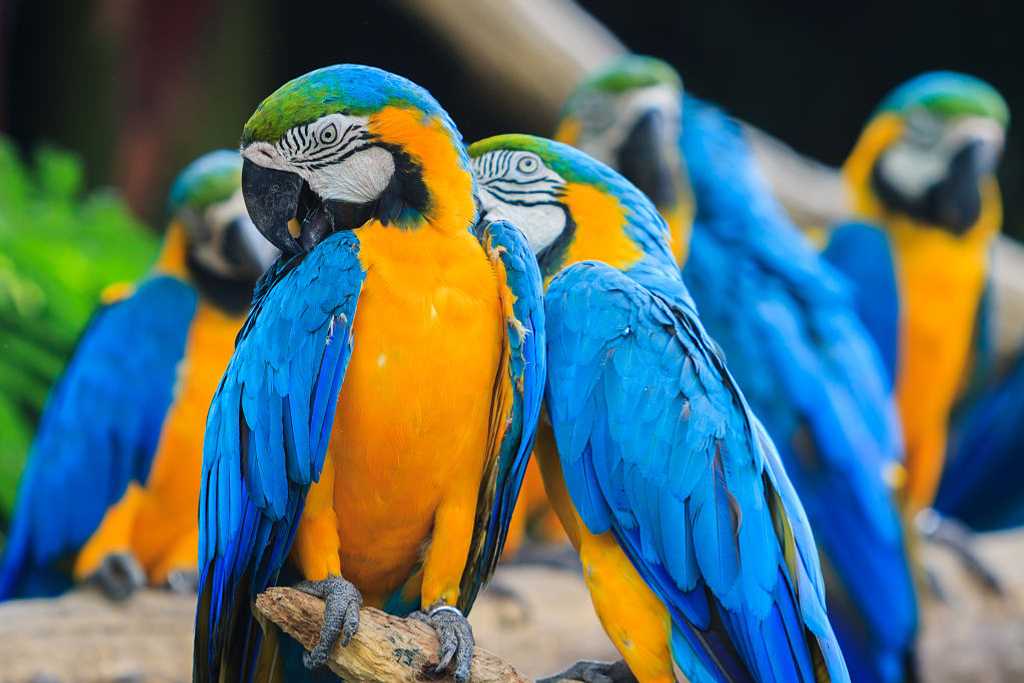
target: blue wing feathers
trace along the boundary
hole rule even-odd
[[[253,673],[261,637],[248,609],[251,600],[277,578],[291,545],[309,484],[319,478],[337,401],[352,348],[352,324],[364,275],[358,255],[358,239],[345,231],[330,237],[307,255],[280,261],[257,286],[253,307],[237,341],[236,351],[225,373],[208,415],[200,506],[200,600],[197,610],[195,680],[214,681],[224,671],[231,680],[248,680]]]
[[[836,226],[831,231],[828,244],[822,255],[833,266],[849,279],[853,287],[855,310],[881,353],[889,385],[893,387],[899,360],[899,323],[900,317],[898,285],[893,257],[887,236],[876,226],[855,222]]]
[[[787,568],[766,499],[764,468],[776,453],[764,447],[753,416],[695,316],[693,305],[680,281],[651,272],[623,274],[602,264],[586,262],[569,267],[552,280],[546,296],[549,364],[548,405],[569,491],[579,514],[592,534],[611,530],[640,573],[669,608],[680,649],[675,661],[692,680],[811,680],[812,653],[832,638],[821,593],[799,594],[796,577],[787,578]],[[781,651],[767,647],[766,636],[778,645],[781,632],[794,637],[790,663],[770,663]],[[816,551],[806,529],[796,543],[801,560],[817,573]],[[840,660],[833,662],[833,680],[845,680],[845,671]],[[817,616],[808,641],[806,612]],[[773,634],[762,630],[769,621],[782,630]],[[789,524],[799,526],[800,518],[791,514]],[[785,506],[800,506],[793,497]],[[783,677],[797,671],[799,678]]]
[[[1024,397],[1024,356],[1020,356],[1005,376],[988,387],[970,396],[966,404],[958,409],[952,425],[947,463],[936,499],[935,508],[942,513],[956,517],[976,530],[1001,530],[1024,525],[1024,497],[1020,483],[1024,478]]]
[[[709,105],[687,98],[681,144],[697,202],[689,259],[682,274],[701,310],[701,319],[720,344],[755,413],[762,419],[803,502],[822,548],[860,613],[849,617],[835,612],[833,619],[854,618],[868,621],[872,636],[868,651],[881,662],[892,657],[900,658],[913,645],[917,609],[900,520],[883,474],[903,453],[892,393],[891,374],[871,335],[858,317],[859,305],[873,309],[877,336],[894,329],[895,291],[872,291],[859,301],[852,287],[865,275],[854,273],[851,283],[818,256],[787,218],[755,166],[742,131],[735,122]]]
[[[144,280],[130,297],[99,309],[85,330],[69,364],[49,397],[23,474],[9,540],[0,569],[0,599],[33,595],[19,586],[32,575],[52,575],[44,594],[68,587],[68,577],[52,569],[53,563],[72,555],[91,537],[109,506],[117,502],[130,481],[145,481],[157,446],[166,412],[171,404],[177,365],[184,355],[187,335],[197,302],[196,291],[179,279],[160,275]]]

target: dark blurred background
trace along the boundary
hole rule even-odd
[[[213,146],[234,146],[244,121],[260,99],[285,80],[317,66],[346,61],[368,63],[399,72],[428,87],[450,111],[468,140],[506,130],[549,133],[550,113],[540,116],[525,101],[516,106],[493,91],[495,83],[462,64],[449,45],[398,2],[313,2],[309,0],[180,0],[176,2],[145,2],[141,0],[9,1],[0,10],[0,126],[26,151],[41,142],[53,142],[83,155],[89,185],[114,184],[138,213],[152,223],[160,216],[166,181],[188,160]],[[624,2],[620,0],[592,0],[580,2],[630,48],[675,62],[688,86],[809,155],[836,166],[844,159],[868,114],[890,87],[922,71],[939,68],[963,70],[989,80],[1008,97],[1012,111],[1024,113],[1024,79],[1019,78],[1022,62],[1012,36],[1019,31],[1014,3],[1001,0],[831,3],[807,1]],[[1024,201],[1016,191],[1024,174],[1024,135],[1013,125],[1002,173],[1009,232],[1024,235]],[[492,47],[515,61],[518,48],[496,36]]]

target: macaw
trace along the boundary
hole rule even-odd
[[[966,370],[976,314],[985,285],[989,251],[1001,226],[1001,203],[995,171],[1002,150],[1009,116],[1006,102],[992,86],[974,77],[952,72],[930,72],[904,83],[886,97],[871,118],[843,168],[857,221],[834,228],[824,254],[857,284],[859,311],[882,351],[895,386],[906,446],[906,509],[911,514],[932,504],[945,460],[949,415]]]
[[[1003,530],[1024,525],[1024,477],[1021,470],[1024,460],[1024,355],[1020,355],[1007,370],[970,395],[955,412],[951,425],[947,460],[933,508],[942,515],[958,519],[977,531]]]
[[[171,188],[168,202],[170,219],[160,254],[149,275],[137,284],[112,287],[83,334],[70,363],[52,391],[40,423],[21,482],[16,512],[0,569],[0,599],[54,595],[76,582],[95,580],[111,597],[121,598],[144,583],[187,589],[195,586],[198,483],[201,465],[203,416],[229,357],[256,281],[277,253],[248,220],[241,195],[242,158],[235,151],[215,151],[198,158],[183,170]]]
[[[208,414],[200,502],[200,592],[196,621],[194,676],[196,681],[303,680],[316,674],[336,641],[346,644],[358,627],[358,610],[363,601],[397,615],[413,615],[432,624],[442,645],[437,670],[467,680],[474,639],[465,615],[497,562],[531,449],[543,395],[545,336],[540,274],[526,240],[507,223],[477,224],[475,183],[461,137],[448,115],[427,91],[402,77],[368,66],[338,65],[316,70],[286,83],[262,102],[245,125],[242,140],[244,197],[256,225],[285,255],[258,285],[253,307]],[[298,588],[326,599],[326,621],[318,645],[298,662],[298,644],[273,631],[265,637],[250,611],[256,594],[277,582],[299,581]]]
[[[844,280],[818,256],[771,195],[738,124],[715,107],[683,93],[680,76],[664,61],[629,55],[583,82],[567,103],[559,133],[582,150],[604,155],[655,198],[660,210],[674,216],[671,203],[692,199],[697,206],[693,225],[678,233],[690,241],[676,250],[686,255],[683,274],[707,329],[721,345],[730,368],[774,442],[804,507],[822,554],[831,619],[854,680],[893,682],[909,677],[917,623],[917,607],[913,577],[891,482],[901,474],[901,440],[895,407],[879,355],[857,315]]]
[[[826,614],[822,577],[809,525],[771,441],[730,374],[715,342],[704,330],[671,251],[669,228],[650,201],[622,176],[596,160],[564,144],[530,136],[512,135],[489,138],[470,147],[486,218],[509,221],[522,229],[539,260],[546,285],[548,375],[545,403],[551,426],[542,428],[535,451],[549,496],[582,560],[585,580],[602,625],[639,681],[672,681],[680,671],[689,681],[847,681],[849,677]]]

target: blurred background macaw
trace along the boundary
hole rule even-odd
[[[693,213],[694,222],[673,229],[674,251],[706,327],[722,348],[730,369],[773,440],[805,509],[822,553],[831,617],[854,681],[899,681],[913,678],[917,614],[915,592],[895,497],[894,481],[901,473],[902,444],[889,382],[870,336],[860,323],[846,284],[815,252],[771,195],[740,126],[717,108],[683,92],[680,78],[668,64],[650,57],[628,56],[588,77],[568,100],[558,136],[612,163],[649,195],[668,222]],[[692,201],[697,210],[679,208]]]
[[[31,164],[23,164],[13,143],[0,137],[0,350],[0,538],[7,529],[35,425],[52,385],[62,370],[105,287],[119,281],[133,281],[143,274],[156,254],[159,242],[111,191],[84,192],[85,174],[80,157],[48,147],[39,148]]]
[[[141,282],[108,287],[67,368],[48,399],[19,489],[16,511],[0,568],[0,599],[55,594],[76,581],[95,580],[111,597],[122,598],[145,582],[190,590],[195,583],[198,488],[204,415],[230,354],[255,282],[277,253],[248,220],[241,197],[241,159],[235,151],[218,151],[202,156],[183,171],[169,192],[169,226],[157,261]]]
[[[984,287],[990,252],[1002,223],[1002,208],[995,170],[1004,147],[1009,111],[1005,101],[990,85],[974,77],[951,72],[934,72],[917,77],[898,87],[881,102],[843,167],[852,200],[856,221],[832,228],[824,255],[853,281],[860,316],[874,337],[886,363],[897,396],[906,447],[907,479],[904,504],[910,514],[932,505],[945,461],[950,412],[969,370],[969,353]]]

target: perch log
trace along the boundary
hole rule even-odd
[[[438,660],[438,640],[430,627],[420,622],[398,618],[372,608],[363,608],[360,613],[360,625],[358,631],[347,646],[336,645],[328,661],[329,669],[347,681],[369,683],[419,683],[433,678],[432,671]],[[257,597],[255,609],[259,616],[271,622],[310,650],[317,643],[323,620],[324,604],[322,600],[293,589],[279,587],[270,589]],[[511,666],[487,651],[477,648],[474,654],[470,683],[528,683],[526,679]]]

